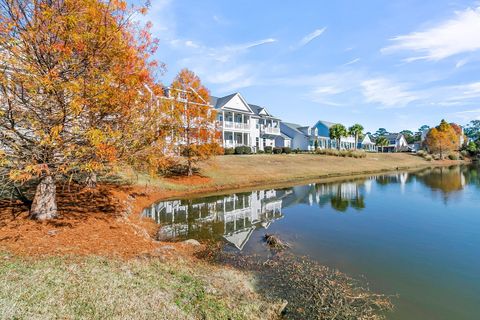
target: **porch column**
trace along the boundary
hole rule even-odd
[[[222,127],[222,144],[224,148],[226,147],[225,134],[225,120],[226,122],[225,116],[225,112],[226,111],[222,110],[222,125],[221,123]]]

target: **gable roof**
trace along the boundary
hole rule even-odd
[[[211,96],[210,102],[215,109],[219,109],[222,107],[232,99],[237,93],[234,93],[223,97],[219,97]]]
[[[242,96],[240,93],[237,92],[223,97],[217,97],[211,96],[210,101],[210,102],[215,109],[222,109],[226,105],[233,99],[238,96],[241,101],[246,107],[247,111],[239,110],[241,112],[245,112],[255,114],[251,107]]]
[[[329,128],[336,124],[336,123],[320,120],[313,126],[315,127],[320,124],[321,124],[327,127],[328,128]]]
[[[296,124],[292,123],[282,122],[281,125],[283,125],[289,128],[297,133],[301,134],[305,135],[304,134],[300,129],[300,128],[304,128],[303,126]]]
[[[261,117],[266,117],[278,120],[280,120],[274,116],[264,107],[252,104],[249,104],[250,107],[255,114]]]
[[[401,139],[401,138],[403,135],[399,133],[390,133],[384,136],[389,140],[395,140],[393,139],[397,140]]]

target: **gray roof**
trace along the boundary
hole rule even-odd
[[[211,96],[211,100],[210,101],[212,105],[213,105],[215,109],[219,109],[221,108],[233,98],[237,93],[233,93],[233,94],[228,95],[220,98],[218,97]]]
[[[390,133],[386,135],[385,134],[385,138],[387,138],[389,140],[396,140],[401,138],[402,134],[398,133]]]
[[[291,123],[283,122],[282,121],[281,125],[284,125],[300,134],[305,134],[299,129],[301,128],[305,128],[305,127],[300,125]]]
[[[257,105],[249,104],[250,107],[255,114],[259,115],[259,114],[264,108]]]

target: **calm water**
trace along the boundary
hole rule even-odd
[[[162,226],[161,230],[166,238],[223,239],[228,246],[246,253],[261,253],[266,251],[260,238],[267,232],[277,234],[292,244],[292,250],[296,253],[309,256],[323,264],[336,268],[356,278],[365,277],[373,291],[389,294],[398,294],[398,298],[392,299],[396,307],[389,319],[480,319],[480,168],[471,166],[429,169],[414,173],[403,173],[373,176],[368,178],[328,184],[311,184],[281,189],[265,190],[203,198],[161,202],[145,210],[145,214],[157,220]]]

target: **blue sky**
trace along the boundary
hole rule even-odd
[[[266,106],[270,112],[286,121],[310,126],[320,119],[346,124],[361,123],[369,132],[383,126],[391,132],[406,129],[417,130],[422,124],[435,125],[443,118],[462,124],[480,117],[480,1],[424,0],[372,0],[298,1],[242,0],[235,1],[215,0],[151,0],[151,9],[146,19],[153,23],[153,34],[160,42],[157,59],[167,64],[167,71],[159,80],[168,85],[179,70],[186,67],[197,73],[213,95],[221,96],[238,91],[251,103]]]

